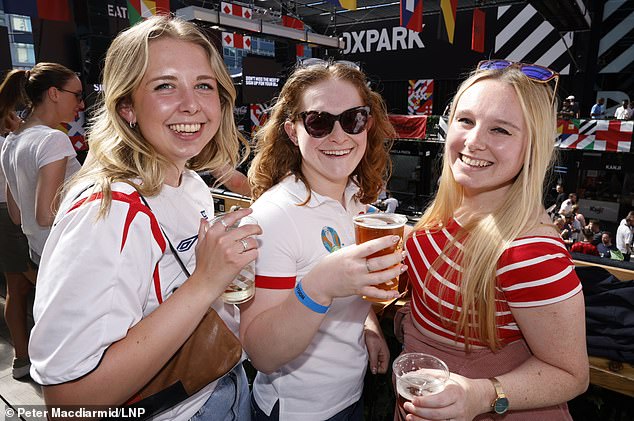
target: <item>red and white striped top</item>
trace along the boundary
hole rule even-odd
[[[509,308],[532,307],[542,306],[565,300],[581,291],[581,284],[574,270],[574,265],[562,239],[542,236],[521,237],[512,242],[502,255],[498,263],[496,286],[496,323],[500,340],[505,345],[521,338],[522,334]],[[415,325],[424,334],[446,343],[464,343],[464,338],[455,336],[455,323],[442,322],[440,312],[444,319],[451,319],[455,303],[458,313],[461,309],[461,299],[456,303],[457,278],[461,272],[460,266],[445,255],[441,253],[448,240],[453,238],[460,226],[452,219],[447,226],[441,230],[433,232],[428,230],[415,231],[406,242],[408,273],[412,289],[412,313]],[[439,255],[442,262],[436,271],[432,266]],[[473,340],[469,343],[478,346],[485,346],[482,342]],[[425,280],[430,268],[432,275],[425,285]],[[448,271],[450,267],[455,268],[453,272]],[[439,307],[439,296],[443,296]],[[462,244],[458,243],[456,247],[461,248]]]

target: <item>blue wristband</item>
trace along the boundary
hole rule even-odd
[[[331,306],[326,306],[319,304],[310,298],[303,289],[301,281],[296,284],[294,291],[296,296],[301,303],[308,308],[313,311],[320,314],[325,314]]]

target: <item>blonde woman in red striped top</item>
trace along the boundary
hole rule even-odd
[[[571,258],[542,205],[543,181],[552,161],[556,124],[555,92],[558,75],[547,68],[499,60],[481,62],[477,70],[461,85],[453,101],[438,193],[407,241],[409,276],[413,293],[411,304],[400,312],[396,325],[397,333],[404,337],[404,352],[424,352],[438,356],[447,363],[452,374],[444,392],[415,398],[404,406],[408,420],[571,420],[566,402],[586,390],[588,383],[588,363],[585,344],[585,321],[583,297]]]

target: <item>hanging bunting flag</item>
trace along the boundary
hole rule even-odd
[[[70,139],[73,146],[76,151],[83,151],[88,150],[88,146],[85,137],[85,128],[84,130],[85,117],[84,112],[80,112],[76,114],[74,121],[66,123],[62,123],[56,128],[61,131],[65,133]]]
[[[283,26],[295,29],[304,30],[304,23],[300,20],[296,18],[287,15],[283,15],[282,18],[282,24]]]
[[[222,43],[223,47],[228,47],[232,48],[250,50],[251,48],[251,36],[243,36],[242,34],[223,32],[222,35]]]
[[[604,120],[587,120],[571,119],[571,120],[558,120],[558,131],[559,135],[555,143],[556,146],[563,149],[581,149],[598,151],[619,152],[629,153],[631,151],[632,137],[634,126],[634,121]]]
[[[433,89],[434,83],[433,79],[424,79],[420,80],[409,80],[408,93],[408,115],[414,115],[423,114],[428,115],[432,115],[433,101]]]
[[[264,125],[268,119],[267,106],[266,104],[250,104],[251,134],[253,138],[258,129]]]
[[[248,19],[252,19],[253,14],[252,9],[239,5],[226,2],[221,2],[221,7],[220,9],[222,13],[226,14],[240,17]]]
[[[345,9],[350,10],[356,10],[357,8],[357,0],[328,0],[328,2],[336,6],[339,6]]]
[[[68,0],[37,0],[37,6],[39,18],[48,20],[63,21],[69,22],[71,19],[71,14]]]
[[[26,16],[33,18],[38,18],[46,20],[63,21],[69,22],[71,19],[71,13],[69,4],[69,0],[4,0],[4,13],[9,14],[14,14]]]
[[[441,8],[441,21],[444,25],[439,25],[439,31],[444,26],[445,32],[449,43],[453,44],[454,38],[455,24],[456,18],[457,4],[457,0],[441,0],[440,4]]]
[[[296,47],[296,57],[304,57],[304,45],[302,44],[297,44]]]
[[[484,11],[478,8],[474,8],[473,12],[472,31],[472,40],[471,49],[477,52],[484,53],[485,35],[485,21],[486,15]]]
[[[400,0],[400,26],[416,32],[422,32],[423,24],[423,0]]]
[[[169,0],[128,0],[128,15],[131,26],[142,20],[158,14],[170,14],[170,4]]]

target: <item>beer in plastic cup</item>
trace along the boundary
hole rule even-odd
[[[391,213],[372,213],[359,215],[354,218],[356,243],[359,244],[374,239],[390,235],[398,235],[401,240],[391,246],[370,255],[367,259],[393,253],[398,250],[402,252],[403,244],[404,227],[407,221],[407,217],[403,215]],[[392,290],[398,290],[398,276],[387,282],[375,285],[378,288],[389,291]],[[390,300],[382,300],[364,296],[363,298],[369,301],[376,302],[385,302]]]

